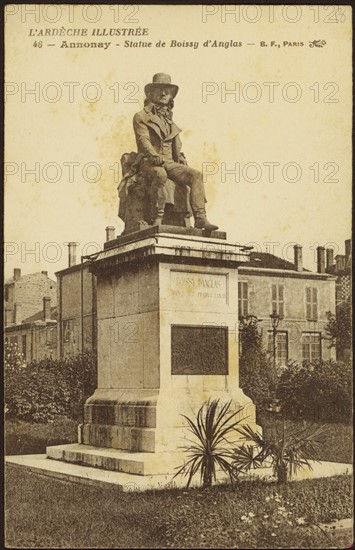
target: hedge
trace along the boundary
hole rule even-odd
[[[71,356],[58,360],[47,358],[43,360],[25,364],[14,345],[6,344],[5,349],[5,416],[9,419],[25,420],[31,422],[49,422],[60,417],[65,417],[76,420],[81,418],[84,402],[94,391],[97,385],[96,355],[92,352],[87,351],[82,354]]]
[[[276,393],[277,398],[280,399],[282,410],[286,417],[295,419],[302,418],[317,421],[350,423],[352,419],[352,369],[350,364],[330,360],[317,362],[312,364],[305,362],[301,364],[294,362],[289,364],[284,370],[279,380]]]

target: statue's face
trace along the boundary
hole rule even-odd
[[[152,90],[151,95],[151,100],[154,104],[161,105],[169,105],[169,104],[173,97],[171,91],[170,87],[161,86],[161,87]]]

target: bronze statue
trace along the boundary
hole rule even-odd
[[[125,222],[125,232],[131,231],[138,221],[153,225],[167,224],[190,226],[189,218],[193,213],[196,228],[211,232],[219,227],[209,222],[206,216],[205,203],[206,201],[202,173],[188,166],[184,155],[181,150],[180,130],[172,118],[172,110],[178,86],[171,83],[170,75],[159,73],[153,76],[153,81],[145,86],[146,97],[143,109],[134,116],[133,123],[138,153],[125,153],[121,159],[123,178],[119,186],[120,206],[119,215]]]

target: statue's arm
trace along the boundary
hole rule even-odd
[[[157,153],[153,146],[151,142],[149,131],[146,125],[142,121],[141,117],[138,112],[133,119],[133,126],[136,138],[138,149],[144,154],[148,155],[157,156]]]
[[[186,158],[184,154],[181,150],[182,146],[182,143],[180,138],[177,134],[176,138],[177,142],[177,147],[179,152],[178,155],[178,162],[181,164],[187,165],[187,161]]]

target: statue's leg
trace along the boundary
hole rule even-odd
[[[149,166],[144,166],[144,175],[146,179],[150,203],[151,217],[150,222],[154,225],[160,225],[162,222],[167,197],[166,190],[167,173],[163,167]]]
[[[194,217],[206,217],[205,202],[205,194],[202,173],[190,167],[181,164],[175,163],[165,163],[166,170],[169,178],[179,185],[186,185],[191,189],[190,199]]]
[[[191,205],[195,220],[195,227],[212,231],[217,229],[219,227],[207,221],[205,205],[206,200],[205,195],[202,173],[185,165],[172,162],[166,162],[165,167],[169,179],[171,179],[178,185],[184,184],[190,187],[191,191],[190,197]]]

